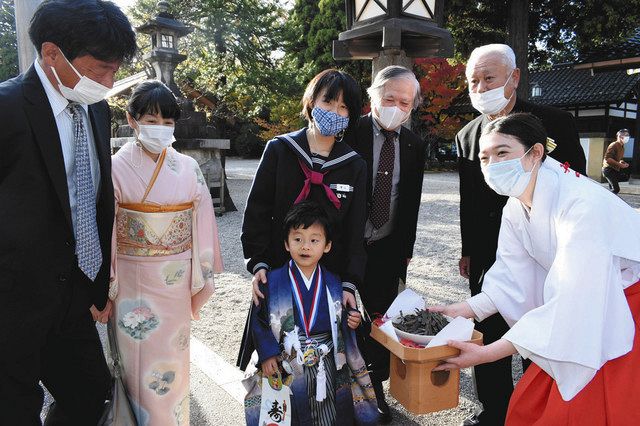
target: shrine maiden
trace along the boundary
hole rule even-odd
[[[640,319],[640,215],[623,201],[594,182],[545,155],[546,134],[540,121],[530,114],[513,114],[488,124],[480,140],[480,159],[486,183],[499,194],[510,196],[503,213],[496,262],[487,273],[481,293],[466,301],[438,309],[451,316],[461,315],[481,320],[499,311],[511,327],[503,338],[487,346],[478,346],[462,342],[449,342],[462,351],[459,356],[448,360],[439,369],[462,368],[496,360],[517,352],[533,361],[518,384],[511,399],[506,425],[619,425],[640,424],[640,406],[637,401],[640,379],[639,338],[634,320]]]
[[[160,81],[145,81],[134,90],[127,108],[127,120],[136,133],[136,142],[126,143],[112,159],[112,172],[116,205],[116,221],[113,238],[111,282],[109,296],[113,303],[116,334],[124,369],[124,381],[139,425],[189,425],[189,365],[190,319],[199,317],[198,311],[213,293],[213,273],[222,271],[217,229],[209,189],[196,161],[172,148],[174,126],[180,115],[180,108],[171,90]]]

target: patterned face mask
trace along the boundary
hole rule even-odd
[[[314,122],[320,133],[324,136],[334,136],[346,129],[349,123],[349,117],[344,117],[332,111],[325,110],[316,106],[312,110],[311,114]]]

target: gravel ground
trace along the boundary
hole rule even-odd
[[[457,262],[459,254],[458,190],[457,175],[453,173],[425,174],[417,240],[413,260],[409,268],[407,285],[425,296],[430,304],[448,303],[462,300],[468,296],[468,285],[457,273]],[[192,333],[232,364],[235,362],[250,300],[249,282],[251,278],[244,268],[240,239],[242,213],[256,162],[228,159],[227,166],[230,194],[239,210],[218,217],[225,268],[225,272],[216,277],[216,294],[203,310],[202,320],[193,323]],[[479,407],[472,391],[470,370],[463,370],[461,377],[461,397],[458,408],[428,415],[416,416],[409,413],[390,397],[396,425],[455,425]],[[224,311],[224,321],[219,320]]]
[[[429,303],[440,304],[456,302],[469,296],[467,281],[459,276],[457,266],[460,250],[458,177],[456,172],[425,173],[414,258],[408,270],[407,286],[424,295]],[[216,294],[203,310],[202,320],[193,323],[193,334],[231,363],[235,362],[250,301],[250,277],[244,266],[240,240],[242,213],[253,175],[258,164],[257,160],[244,160],[229,158],[226,164],[230,194],[238,209],[218,217],[225,271],[216,277]],[[457,408],[426,415],[417,416],[409,413],[391,397],[389,398],[394,416],[394,425],[426,425],[441,426],[458,425],[462,420],[480,407],[474,394],[470,368],[461,372],[461,399]],[[623,195],[624,199],[636,209],[640,206],[640,195]],[[521,372],[514,367],[514,378],[519,378]]]
[[[202,309],[202,320],[192,322],[192,333],[231,364],[235,362],[250,301],[250,276],[244,266],[240,238],[241,223],[246,199],[258,161],[227,158],[226,168],[230,194],[239,211],[226,213],[217,218],[220,234],[225,272],[216,276],[216,293],[210,302]],[[457,264],[460,246],[458,204],[458,174],[450,172],[425,173],[414,256],[408,271],[407,286],[424,295],[430,304],[445,304],[463,300],[469,295],[467,282],[458,275]],[[474,395],[470,368],[461,372],[461,396],[459,406],[454,409],[418,416],[409,413],[391,397],[387,398],[394,414],[394,425],[424,425],[441,426],[458,425],[462,420],[480,407]],[[196,420],[210,410],[217,412],[226,404],[236,404],[231,401],[212,401],[193,398],[191,406],[192,420]],[[640,209],[640,195],[623,194],[622,198],[635,208]],[[206,384],[206,380],[199,371],[191,371],[194,385],[201,381]],[[514,368],[514,378],[518,378],[521,372]],[[47,395],[45,407],[52,399]],[[102,335],[104,330],[99,326]]]

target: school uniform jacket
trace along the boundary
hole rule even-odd
[[[490,122],[486,115],[481,115],[465,126],[456,136],[460,182],[460,221],[462,244],[462,256],[473,256],[478,265],[490,266],[495,259],[502,212],[508,198],[494,192],[485,182],[479,162],[479,141],[482,129]],[[535,104],[517,99],[512,112],[528,112],[541,119],[549,137],[553,139],[558,146],[548,155],[562,163],[568,162],[573,170],[585,175],[586,167],[585,155],[580,145],[575,122],[571,114],[559,109]]]
[[[311,169],[323,161],[311,156],[305,129],[277,137],[268,142],[259,165],[248,198],[243,220],[241,240],[248,271],[254,273],[261,268],[278,268],[290,258],[284,247],[283,220],[303,188],[305,176],[298,161],[301,161]],[[340,203],[339,210],[332,204],[322,187],[313,184],[308,198],[314,200],[325,209],[333,225],[333,238],[331,251],[323,257],[323,264],[331,271],[339,276],[346,288],[352,290],[363,281],[366,258],[363,246],[363,239],[366,216],[366,165],[363,159],[344,142],[337,142],[325,162],[315,170],[325,173],[323,180],[337,196]]]

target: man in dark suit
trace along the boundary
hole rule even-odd
[[[358,290],[365,308],[369,314],[379,313],[384,314],[397,295],[399,284],[403,285],[406,278],[407,267],[413,255],[424,170],[424,159],[425,147],[422,139],[402,125],[410,120],[411,111],[421,103],[420,86],[413,73],[404,67],[391,66],[379,71],[368,91],[371,101],[372,113],[360,119],[356,138],[351,145],[365,160],[368,166],[367,193],[368,216],[365,229],[365,247],[367,254],[367,261],[364,281]],[[391,417],[381,383],[389,378],[389,351],[368,336],[366,342],[361,349],[371,371],[371,376],[378,402],[382,422],[390,423]]]
[[[514,112],[529,112],[541,119],[551,140],[547,144],[551,157],[561,162],[568,162],[572,169],[584,174],[586,166],[585,156],[580,144],[573,116],[568,112],[545,106],[533,104],[517,98],[516,90],[519,82],[520,70],[516,67],[515,56],[509,45],[493,44],[477,48],[472,53],[467,64],[466,73],[472,105],[482,114],[465,126],[455,137],[459,157],[460,193],[460,220],[462,244],[462,256],[459,263],[460,274],[469,280],[471,295],[481,292],[483,275],[495,261],[502,211],[508,197],[499,195],[488,187],[482,174],[478,157],[480,135],[485,125],[496,118]],[[465,420],[464,424],[503,425],[513,387],[510,357],[491,363],[474,367],[476,387],[479,399],[485,408],[481,415]],[[484,333],[484,343],[487,344],[499,339],[509,328],[501,316],[496,314],[477,324],[477,329]]]
[[[0,84],[0,153],[0,308],[0,423],[10,425],[39,425],[44,393],[38,382],[42,381],[55,399],[55,408],[50,410],[46,425],[95,425],[100,417],[110,385],[110,377],[94,322],[107,300],[114,205],[110,166],[110,112],[104,98],[122,61],[130,59],[135,51],[135,35],[127,18],[114,4],[100,0],[47,0],[40,5],[32,18],[29,34],[39,54],[36,62],[26,73]]]

